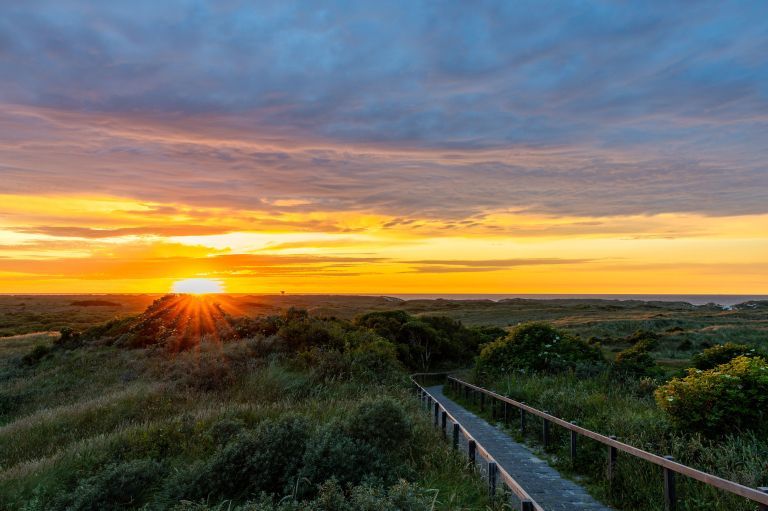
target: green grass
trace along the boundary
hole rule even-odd
[[[171,357],[152,350],[125,350],[104,346],[89,346],[69,351],[58,350],[33,367],[19,367],[19,358],[41,342],[51,342],[49,337],[29,336],[5,340],[0,346],[1,396],[24,396],[20,405],[6,410],[0,430],[0,509],[46,509],[56,496],[69,493],[84,480],[104,470],[109,464],[135,459],[159,460],[170,474],[209,458],[217,447],[211,429],[223,421],[235,421],[250,430],[266,419],[298,414],[308,418],[315,427],[349,416],[360,403],[373,397],[393,399],[402,404],[414,424],[415,441],[407,457],[412,480],[435,495],[435,509],[456,510],[488,509],[490,505],[483,482],[466,468],[466,462],[432,429],[429,417],[420,410],[407,387],[405,374],[397,384],[377,385],[351,381],[319,381],[284,357],[251,358],[242,341],[232,342],[216,350],[205,348]],[[157,496],[151,509],[163,509],[172,504]],[[224,374],[210,369],[226,361],[230,364]]]

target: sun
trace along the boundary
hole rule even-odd
[[[201,278],[193,278],[180,280],[173,283],[172,290],[174,293],[195,294],[203,294],[222,293],[224,290],[222,282],[218,280]]]

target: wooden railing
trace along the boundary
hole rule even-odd
[[[550,439],[550,425],[554,424],[570,431],[570,453],[573,460],[576,456],[578,434],[584,436],[608,446],[607,467],[608,478],[612,479],[616,472],[617,453],[621,451],[661,467],[664,475],[664,501],[666,510],[673,511],[676,507],[677,498],[676,494],[675,473],[694,479],[710,486],[745,498],[759,504],[760,511],[768,511],[768,486],[754,489],[693,468],[676,462],[669,456],[659,456],[619,441],[615,437],[603,435],[579,426],[517,401],[451,376],[447,376],[447,383],[451,390],[466,398],[475,400],[479,397],[481,412],[484,407],[486,395],[492,399],[492,415],[496,416],[495,402],[502,402],[505,408],[510,405],[518,409],[521,433],[526,431],[526,413],[542,418],[542,442],[546,449]]]
[[[430,380],[435,383],[445,383],[448,373],[419,373],[411,375],[411,380],[416,388],[417,397],[421,400],[422,404],[430,413],[434,413],[434,426],[442,428],[444,438],[448,435],[447,426],[449,419],[452,424],[452,444],[454,449],[459,449],[459,436],[463,435],[467,443],[467,455],[472,465],[476,464],[478,455],[487,461],[487,470],[489,494],[492,498],[496,498],[498,479],[519,499],[521,511],[544,511],[504,468],[497,464],[493,457],[458,421],[455,417],[442,406],[438,400],[422,386],[422,380]]]

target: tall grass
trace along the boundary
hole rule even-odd
[[[466,467],[466,462],[449,448],[431,426],[429,418],[422,413],[405,385],[364,383],[353,380],[319,380],[284,355],[257,357],[244,340],[216,349],[209,347],[169,358],[147,350],[126,351],[104,346],[88,346],[72,351],[57,351],[34,367],[17,370],[11,360],[28,351],[39,338],[6,346],[6,368],[0,394],[25,396],[23,405],[9,412],[0,430],[0,510],[29,510],[51,509],[58,497],[82,490],[82,482],[99,475],[118,464],[151,460],[159,463],[166,478],[187,470],[212,456],[220,442],[217,431],[231,427],[252,430],[265,420],[298,414],[319,428],[350,415],[364,401],[378,396],[396,400],[407,412],[414,426],[414,441],[407,455],[412,481],[435,496],[433,508],[455,511],[487,509],[491,506],[484,483]],[[151,488],[152,509],[165,509],[176,505]]]

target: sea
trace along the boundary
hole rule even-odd
[[[685,302],[695,305],[703,305],[712,303],[724,306],[729,306],[750,301],[768,300],[768,295],[739,295],[673,294],[388,294],[386,295],[405,300],[424,299],[469,300],[491,300],[496,301],[515,298],[548,300],[557,299],[591,299],[614,300],[663,301],[670,302]]]

